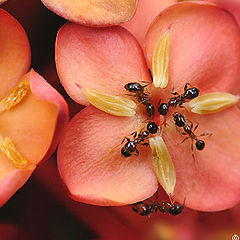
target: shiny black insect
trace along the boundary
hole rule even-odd
[[[151,83],[147,82],[145,83],[147,84],[141,85],[140,83],[134,82],[133,82],[126,84],[124,87],[126,90],[132,93],[134,93],[133,95],[131,94],[127,94],[134,97],[135,97],[138,102],[141,103],[146,106],[146,110],[147,114],[151,117],[153,116],[155,112],[155,108],[152,102],[151,94],[149,92],[145,92],[145,88]]]
[[[164,213],[168,213],[172,215],[177,215],[181,213],[184,207],[184,203],[183,205],[175,205],[175,203],[171,204],[165,201],[166,202],[162,202],[162,206],[158,201],[154,201],[150,203],[143,202],[139,202],[131,205],[133,211],[137,213],[142,216],[146,216],[149,217],[153,212],[157,213],[158,211]]]
[[[198,138],[194,133],[198,126],[198,124],[193,128],[193,123],[191,122],[190,126],[185,119],[185,117],[181,114],[177,112],[176,111],[173,115],[173,118],[176,126],[178,127],[182,127],[184,131],[182,134],[184,135],[188,135],[182,142],[191,137],[192,141],[195,141],[195,145],[198,150],[203,150],[205,146],[205,142],[202,140],[198,139]],[[210,135],[212,134],[206,133],[199,135],[201,136],[205,136]],[[192,153],[193,155],[193,144],[191,145]]]
[[[187,100],[191,100],[199,96],[199,91],[196,87],[188,88],[189,83],[187,83],[184,88],[184,93],[182,94],[181,95],[176,92],[171,93],[177,96],[171,97],[167,103],[160,103],[160,100],[158,106],[158,111],[160,115],[165,116],[166,116],[168,112],[170,107],[178,107],[176,106],[182,107],[183,103],[187,102]]]
[[[137,157],[139,154],[139,152],[137,148],[138,144],[143,143],[141,144],[146,146],[149,144],[143,142],[148,138],[149,134],[153,134],[157,133],[158,129],[159,129],[158,125],[154,122],[149,122],[147,125],[147,130],[141,131],[140,131],[139,135],[136,131],[132,133],[134,140],[131,141],[129,138],[125,137],[122,142],[123,143],[126,139],[127,141],[123,147],[122,146],[121,152],[122,156],[126,157],[130,157],[133,153],[136,153]]]
[[[181,213],[184,207],[184,203],[183,205],[175,205],[175,203],[171,204],[165,201],[166,202],[162,202],[162,205],[158,207],[158,209],[159,211],[164,213],[168,213],[172,215],[177,215]]]

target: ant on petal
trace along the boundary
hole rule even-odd
[[[170,107],[178,107],[176,106],[182,107],[182,106],[187,100],[191,100],[199,96],[199,92],[198,88],[194,87],[188,88],[189,83],[186,83],[185,87],[184,88],[184,93],[182,94],[181,95],[176,92],[172,92],[173,95],[177,95],[175,96],[170,98],[168,102],[166,103],[161,103],[161,100],[159,101],[158,106],[158,111],[160,115],[165,116],[166,116],[168,112]]]
[[[203,150],[205,146],[205,142],[202,140],[198,139],[198,137],[194,132],[197,129],[198,125],[197,123],[195,127],[194,127],[192,122],[191,122],[188,120],[191,124],[189,125],[186,120],[184,116],[181,114],[177,112],[174,112],[173,114],[173,118],[176,126],[179,127],[183,128],[184,132],[180,134],[187,135],[188,135],[182,142],[189,138],[193,141],[191,142],[195,141],[195,145],[198,150]],[[210,133],[204,133],[200,135],[199,136],[208,136],[213,135]],[[193,142],[191,146],[192,154],[192,155],[194,159],[193,148]]]
[[[148,143],[143,143],[147,138],[148,138],[149,134],[153,134],[157,133],[158,129],[159,129],[158,125],[154,122],[149,122],[147,125],[147,130],[142,131],[142,129],[138,135],[137,131],[134,132],[130,135],[133,135],[134,140],[131,141],[129,138],[125,137],[122,142],[122,143],[126,140],[127,140],[127,144],[126,142],[123,148],[122,146],[121,152],[122,156],[127,157],[125,158],[130,157],[135,151],[137,156],[139,155],[139,152],[137,148],[138,144],[142,143],[142,146],[143,145],[148,146]]]
[[[152,98],[150,92],[145,92],[145,88],[151,83],[149,82],[143,82],[146,84],[142,85],[137,82],[132,82],[130,83],[126,83],[128,84],[124,85],[124,88],[131,93],[135,93],[132,95],[133,94],[129,94],[127,95],[135,97],[138,102],[143,104],[144,106],[145,104],[147,114],[151,117],[153,116],[155,112],[155,108],[152,102]]]

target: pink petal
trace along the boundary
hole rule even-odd
[[[120,27],[100,28],[90,28],[71,23],[68,23],[61,28],[58,34],[56,42],[56,66],[60,80],[68,94],[77,102],[84,105],[89,104],[81,88],[94,88],[108,93],[119,94],[124,94],[126,92],[123,86],[127,83],[136,81],[149,80],[149,76],[142,50],[132,35],[130,34],[124,29]]]
[[[151,166],[151,153],[150,148],[145,146],[139,147],[140,157],[132,156],[129,158],[122,157],[120,151],[123,138],[136,130],[140,130],[145,124],[139,115],[131,118],[123,117],[122,118],[109,115],[91,106],[83,110],[71,120],[67,129],[59,146],[58,157],[58,164],[60,173],[68,189],[70,195],[74,200],[97,205],[122,205],[136,202],[149,197],[155,192],[158,185]]]
[[[195,133],[197,135],[204,133],[212,133],[212,136],[204,137],[198,137],[205,141],[205,147],[202,151],[198,151],[194,144],[195,165],[191,153],[191,140],[189,139],[181,143],[185,136],[176,131],[174,126],[170,129],[164,132],[164,138],[173,159],[176,170],[177,180],[175,191],[176,197],[181,203],[186,196],[186,206],[195,209],[203,211],[217,211],[227,209],[235,205],[239,202],[240,190],[239,180],[240,176],[240,150],[239,146],[240,134],[238,130],[240,127],[240,111],[235,106],[219,113],[202,116],[190,114],[185,116],[194,123],[198,122],[199,126]]]
[[[146,47],[147,59],[150,66],[153,50],[156,43],[160,36],[170,27],[170,53],[169,76],[169,89],[175,88],[176,91],[182,91],[184,85],[188,82],[197,87],[202,91],[226,91],[237,92],[240,86],[239,82],[240,70],[240,33],[239,28],[235,20],[228,12],[221,8],[211,4],[203,2],[182,2],[166,9],[157,17],[147,33],[146,39]]]

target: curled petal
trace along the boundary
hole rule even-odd
[[[174,166],[171,157],[165,144],[161,136],[150,137],[149,142],[150,146],[152,150],[152,162],[155,173],[159,182],[164,189],[168,195],[174,195],[174,190],[176,182],[176,175]]]
[[[136,103],[126,98],[101,92],[95,89],[91,89],[87,88],[86,90],[85,88],[85,93],[88,99],[88,100],[92,105],[101,110],[112,115],[119,116],[134,116],[136,113],[134,109],[137,107]]]
[[[0,171],[0,204],[4,204],[28,179],[38,163],[47,158],[52,154],[62,134],[62,130],[65,126],[67,122],[67,106],[63,99],[42,77],[32,70],[29,73],[25,74],[20,82],[29,83],[29,87],[24,97],[18,100],[17,103],[8,110],[0,113],[0,132],[2,137],[0,139],[0,160],[1,164]]]
[[[204,94],[192,100],[188,103],[188,107],[189,106],[191,111],[198,114],[209,114],[218,112],[234,105],[238,103],[239,100],[237,96],[228,93],[220,92],[214,92],[210,93]]]
[[[170,47],[170,34],[168,29],[160,38],[157,43],[154,49],[152,60],[152,65],[153,83],[155,87],[158,87],[163,88],[167,87],[168,81],[168,67],[169,63]]]

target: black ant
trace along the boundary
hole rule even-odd
[[[121,152],[122,156],[126,157],[130,157],[135,151],[137,156],[139,155],[139,152],[137,148],[138,144],[143,142],[147,139],[149,134],[153,134],[157,133],[158,129],[159,129],[158,125],[154,122],[149,122],[147,125],[147,130],[141,131],[140,132],[138,135],[137,132],[132,133],[134,140],[132,141],[128,138],[125,137],[122,142],[123,143],[126,139],[127,141],[128,142],[122,147]],[[146,146],[149,144],[147,143],[146,143],[141,144]]]
[[[129,95],[135,97],[139,103],[141,103],[146,106],[146,108],[147,114],[151,117],[153,116],[155,112],[155,108],[152,102],[152,99],[150,93],[147,93],[144,91],[146,86],[147,87],[150,83],[148,82],[145,83],[147,84],[142,85],[139,83],[135,82],[132,82],[125,85],[124,84],[124,88],[128,91],[132,93],[136,93],[133,95]]]
[[[180,214],[182,211],[184,207],[184,203],[183,205],[175,205],[175,202],[171,203],[173,204],[166,202],[167,201],[162,202],[162,206],[158,201],[154,201],[150,203],[143,202],[139,202],[131,205],[133,211],[137,213],[142,216],[146,216],[149,217],[153,212],[157,213],[157,211],[164,213],[169,213],[169,214],[174,216]]]
[[[198,126],[198,123],[193,130],[193,125],[192,121],[190,127],[189,125],[185,119],[185,117],[179,113],[177,112],[176,111],[173,115],[174,121],[176,126],[178,127],[182,127],[184,131],[185,132],[181,134],[188,135],[182,142],[189,138],[196,141],[195,144],[196,148],[199,150],[203,150],[205,146],[205,142],[202,140],[198,139],[198,138],[194,133]],[[204,136],[211,135],[210,133],[204,133],[199,136]],[[193,155],[193,144],[191,145],[192,153]],[[194,155],[193,156],[194,158]]]
[[[168,112],[170,107],[178,107],[176,106],[182,107],[182,106],[187,100],[191,100],[199,96],[199,91],[196,87],[188,88],[189,83],[186,83],[185,87],[184,88],[184,93],[181,95],[180,95],[176,92],[172,92],[173,95],[178,95],[169,99],[168,103],[161,103],[161,105],[159,100],[158,107],[158,111],[160,115],[165,116],[166,116]]]

